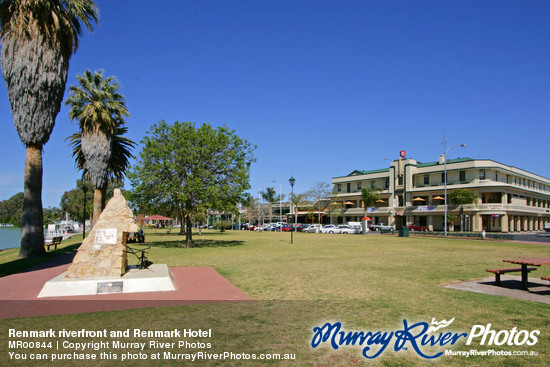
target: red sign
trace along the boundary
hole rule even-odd
[[[401,150],[400,153],[400,157],[405,158],[406,156],[406,152],[403,150]]]

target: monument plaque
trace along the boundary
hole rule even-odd
[[[117,228],[105,228],[101,229],[98,229],[95,236],[94,243],[92,246],[92,250],[100,251],[103,245],[116,245],[117,243],[118,235]]]
[[[119,293],[123,292],[123,282],[121,281],[114,281],[112,282],[98,282],[97,285],[97,294],[110,293]]]

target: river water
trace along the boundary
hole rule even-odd
[[[10,227],[4,228],[0,227],[0,250],[13,247],[20,247],[20,236],[21,230],[17,227]]]

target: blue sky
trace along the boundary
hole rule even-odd
[[[131,115],[128,121],[129,137],[139,143],[151,125],[159,120],[207,122],[215,126],[225,124],[256,146],[257,161],[251,171],[252,194],[270,185],[289,193],[288,177],[296,177],[295,192],[305,191],[317,181],[330,182],[332,177],[345,175],[356,169],[386,168],[402,149],[411,157],[423,162],[435,161],[441,153],[444,127],[449,145],[467,144],[467,148],[454,148],[448,157],[488,158],[550,178],[550,165],[546,164],[550,109],[550,1],[235,1],[122,1],[97,0],[102,20],[93,33],[83,35],[78,52],[71,58],[68,85],[75,83],[75,75],[98,68],[119,79]],[[58,206],[62,193],[74,187],[79,176],[65,139],[78,128],[67,118],[68,108],[63,106],[50,140],[44,147],[43,205]],[[0,201],[23,190],[24,148],[14,128],[4,83],[0,88],[1,158]]]

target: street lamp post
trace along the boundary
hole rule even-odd
[[[454,148],[455,147],[466,147],[465,143],[460,145],[455,145],[448,148],[445,153],[444,158],[444,236],[447,237],[447,231],[448,233],[447,227],[448,223],[447,214],[447,155],[450,149]]]
[[[296,181],[296,180],[292,175],[291,178],[289,180],[290,186],[291,184],[291,201],[293,197],[293,188]],[[291,227],[291,231],[290,229],[291,235],[291,244],[293,244],[293,237],[294,227]],[[296,217],[296,213],[294,213],[295,219]],[[296,220],[295,221],[296,223]]]
[[[83,231],[82,235],[83,241],[85,238],[85,232],[86,210],[86,196],[87,188],[86,188],[83,183],[82,188],[83,194]]]

